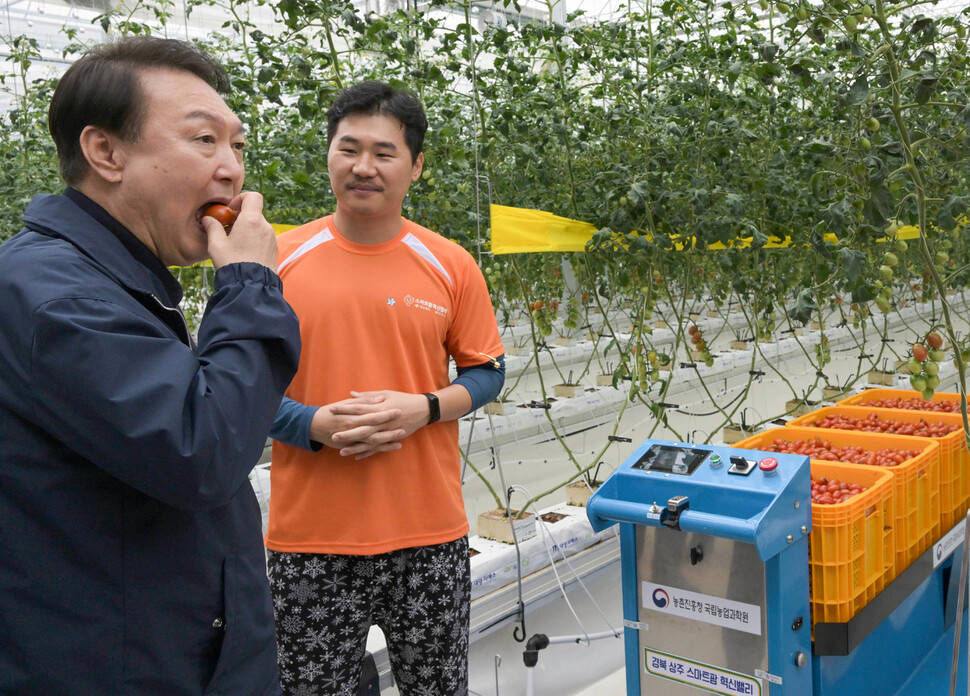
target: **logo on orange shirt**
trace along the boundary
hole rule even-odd
[[[415,298],[410,295],[405,295],[404,300],[406,305],[433,312],[439,316],[446,316],[448,313],[448,308],[427,300]]]

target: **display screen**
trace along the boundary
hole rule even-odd
[[[684,475],[689,475],[706,459],[710,452],[706,450],[701,450],[683,447],[655,444],[634,464],[632,468]]]

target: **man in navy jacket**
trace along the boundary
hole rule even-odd
[[[257,193],[243,193],[242,125],[219,95],[229,90],[225,72],[207,56],[183,42],[141,37],[96,48],[68,69],[53,96],[49,119],[67,189],[63,195],[37,196],[26,209],[24,229],[0,248],[0,694],[37,696],[186,695],[262,696],[279,693],[274,625],[260,532],[260,512],[247,476],[258,458],[283,393],[299,363],[299,330],[276,273],[276,242]],[[166,267],[194,263],[208,256],[215,267],[215,285],[195,342],[178,307],[182,290]],[[239,212],[231,233],[203,211],[215,202]]]

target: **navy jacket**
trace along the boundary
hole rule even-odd
[[[284,391],[297,368],[300,342],[297,318],[283,298],[279,277],[259,264],[232,264],[219,270],[195,348],[180,315],[156,298],[165,296],[160,278],[137,262],[114,235],[65,196],[37,196],[24,214],[26,229],[0,246],[0,694],[42,696],[184,695],[259,696],[279,693],[275,632],[261,536],[260,510],[247,476],[258,459]]]

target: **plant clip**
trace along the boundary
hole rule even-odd
[[[761,377],[765,375],[765,372],[760,370],[751,370],[747,373],[751,376],[757,377]]]
[[[872,354],[864,353],[859,353],[861,354],[857,357],[860,361],[867,358],[873,358]]]
[[[616,442],[631,443],[633,439],[619,436],[609,435],[607,439],[611,442]]]
[[[696,368],[696,363],[692,362],[681,362],[680,365],[681,368]]]
[[[551,405],[547,402],[541,402],[533,400],[527,404],[527,408],[532,408],[551,409]]]
[[[656,404],[656,405],[661,408],[671,408],[675,409],[679,408],[679,405],[666,402],[660,402]]]
[[[820,371],[816,371],[816,376],[828,380],[828,377],[823,372],[819,370]]]
[[[887,337],[882,337],[881,340],[884,343],[890,343],[894,342],[894,339]]]

